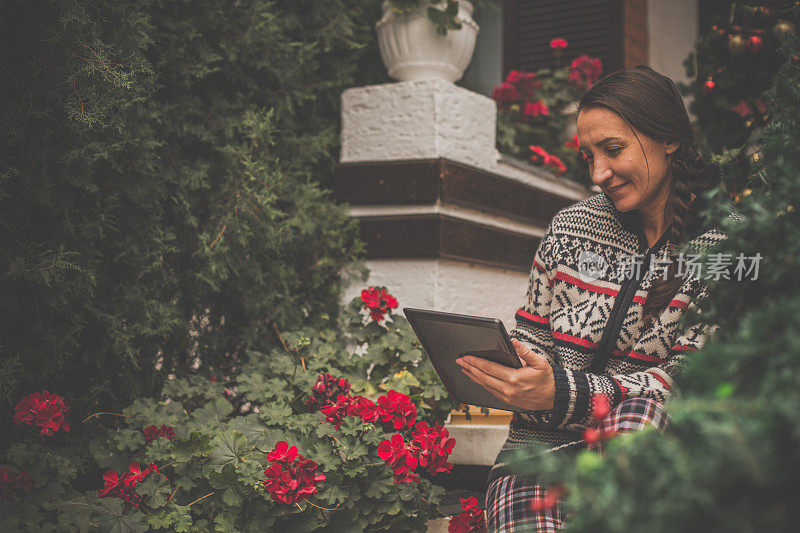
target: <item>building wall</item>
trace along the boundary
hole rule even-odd
[[[649,37],[649,63],[652,68],[676,81],[688,81],[685,69],[682,64],[688,55],[693,51],[699,30],[698,0],[647,0],[647,13]]]
[[[648,63],[648,21],[647,17],[648,7],[648,0],[625,0],[624,9],[624,39],[623,44],[624,64],[626,68]]]

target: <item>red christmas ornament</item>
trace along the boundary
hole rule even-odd
[[[716,85],[714,81],[710,79],[703,84],[703,89],[706,94],[709,94],[715,89]]]
[[[764,46],[763,40],[759,35],[754,35],[749,38],[747,42],[747,46],[750,51],[754,53],[758,53],[762,50]]]

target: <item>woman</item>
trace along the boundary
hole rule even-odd
[[[530,509],[530,499],[542,495],[542,486],[515,478],[505,464],[506,452],[538,442],[552,451],[586,446],[582,432],[592,424],[592,403],[599,393],[607,398],[612,410],[600,423],[607,429],[623,433],[653,425],[663,430],[668,418],[662,406],[674,391],[672,373],[685,352],[701,348],[709,328],[698,325],[682,332],[677,325],[689,306],[705,294],[699,274],[688,272],[685,256],[676,257],[677,244],[687,244],[697,253],[725,238],[717,229],[699,227],[700,193],[713,187],[720,181],[719,168],[704,162],[697,153],[690,121],[675,83],[644,65],[616,72],[600,80],[581,99],[577,124],[581,151],[587,157],[592,181],[604,192],[559,211],[548,226],[534,257],[528,291],[511,336],[524,367],[515,370],[469,355],[458,360],[465,374],[498,397],[525,410],[513,417],[508,438],[491,471],[486,505],[489,530],[504,532],[524,530],[556,531],[561,524],[560,506],[535,513]]]

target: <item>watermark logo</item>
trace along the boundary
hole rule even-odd
[[[578,260],[578,269],[580,276],[583,281],[596,280],[605,275],[609,267],[607,261],[600,255],[591,251],[584,250],[579,253]]]
[[[761,254],[757,253],[753,256],[747,256],[742,253],[736,254],[714,253],[707,255],[705,262],[700,261],[704,258],[699,254],[681,253],[674,259],[665,254],[652,257],[646,271],[644,273],[644,254],[621,254],[617,269],[618,277],[624,279],[640,278],[641,274],[645,274],[645,278],[659,278],[666,279],[668,275],[668,269],[673,261],[677,261],[676,276],[717,281],[724,279],[741,281],[747,279],[754,281],[758,279],[760,263],[762,258]]]

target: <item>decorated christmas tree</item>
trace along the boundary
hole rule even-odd
[[[757,156],[762,130],[771,119],[763,94],[783,61],[778,49],[787,36],[795,32],[799,6],[794,2],[781,1],[761,2],[744,2],[730,2],[726,12],[716,15],[710,27],[701,28],[695,51],[685,61],[688,76],[693,79],[691,83],[683,85],[684,93],[692,96],[690,109],[696,118],[705,152],[716,156],[716,161],[725,167],[726,186],[735,203],[752,190],[749,171]]]

